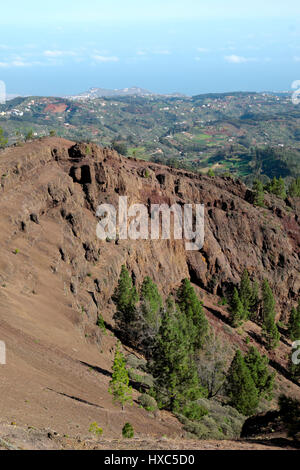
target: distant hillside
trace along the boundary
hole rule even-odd
[[[106,90],[94,88],[80,95],[68,98],[56,97],[19,97],[0,105],[0,124],[9,145],[22,142],[31,129],[36,137],[44,137],[50,134],[76,141],[90,141],[103,146],[115,146],[116,141],[119,151],[124,155],[192,170],[197,172],[206,173],[211,170],[217,174],[230,174],[243,179],[250,186],[255,178],[261,178],[265,184],[269,178],[284,176],[287,188],[293,177],[300,176],[300,107],[293,104],[290,96],[261,93],[237,93],[213,95],[201,95],[192,98],[167,95],[156,95],[151,92],[137,87],[119,90]]]
[[[107,89],[99,88],[95,87],[88,90],[88,91],[78,94],[80,95],[69,96],[66,98],[73,99],[95,99],[103,97],[111,97],[132,96],[148,97],[151,96],[160,96],[159,94],[150,91],[139,87],[133,87],[121,89]],[[177,93],[173,94],[161,95],[162,96],[170,96],[179,97],[184,95]]]
[[[95,87],[97,88],[92,88],[87,91],[74,96],[70,96],[67,98],[80,99],[93,99],[101,97],[129,96],[132,95],[143,96],[147,96],[154,95],[154,93],[144,89],[138,87],[134,87],[121,89],[105,89]]]

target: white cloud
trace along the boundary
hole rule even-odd
[[[205,53],[209,52],[209,49],[205,48],[200,48],[202,47],[198,48],[197,47],[197,51],[201,53]]]
[[[72,51],[58,50],[45,50],[43,54],[44,56],[53,58],[57,57],[70,56],[75,56],[77,55],[76,52]]]
[[[48,65],[38,61],[31,62],[27,62],[22,59],[15,59],[13,60],[4,62],[0,62],[0,66],[1,68],[14,67],[30,67],[38,65]]]
[[[106,62],[118,62],[119,60],[119,58],[115,56],[107,56],[97,55],[93,55],[92,58],[97,62],[105,63]]]
[[[248,58],[241,56],[235,55],[231,55],[229,56],[225,56],[224,58],[228,63],[239,64],[243,63],[252,62],[256,60],[255,58]]]
[[[300,62],[300,56],[294,56],[294,61],[296,62]]]
[[[15,60],[11,62],[11,66],[18,67],[24,67],[33,65],[34,64],[27,62],[22,61],[24,60]]]
[[[22,67],[29,66],[33,65],[31,63],[27,63],[23,61],[19,60],[14,60],[10,62],[0,62],[0,67],[4,68],[7,67]]]
[[[140,56],[159,55],[171,55],[171,51],[169,49],[157,48],[147,48],[143,49],[139,49],[136,54],[136,55]]]
[[[45,50],[47,51],[44,51],[43,55],[47,57],[59,57],[63,55],[63,52],[61,51],[55,50],[57,51],[51,50],[53,51],[49,50]]]

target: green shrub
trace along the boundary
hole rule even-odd
[[[128,152],[128,149],[126,143],[121,141],[113,141],[112,144],[112,149],[116,151],[120,154],[124,156],[126,156]]]
[[[33,138],[33,131],[31,128],[27,133],[25,137],[25,141],[32,140]]]
[[[106,335],[106,328],[104,320],[101,314],[98,315],[97,325]]]
[[[187,419],[181,421],[184,425],[184,430],[190,434],[200,439],[213,439],[220,440],[225,438],[222,432],[220,432],[219,428],[215,421],[211,417],[206,416],[199,422],[194,422]]]
[[[228,305],[228,300],[224,297],[223,297],[219,300],[218,305],[223,306]]]
[[[128,372],[128,374],[131,380],[136,381],[134,382],[142,383],[143,379],[143,375],[139,374],[139,373],[132,369],[129,369]]]
[[[133,369],[138,369],[144,372],[148,371],[147,370],[147,362],[143,359],[138,358],[138,357],[133,354],[129,354],[126,358],[127,366]]]
[[[103,432],[103,429],[101,427],[100,428],[96,422],[94,422],[90,425],[89,432],[96,435],[97,436],[102,436]]]
[[[130,439],[134,437],[134,430],[133,426],[129,423],[126,423],[123,428],[122,430],[122,434],[123,438]]]
[[[152,375],[148,374],[143,376],[143,380],[142,385],[146,386],[150,388],[152,388],[154,385],[154,379]]]
[[[152,412],[157,411],[158,407],[157,403],[155,399],[149,395],[144,393],[145,394],[140,395],[138,399],[138,403],[146,410],[150,412]]]
[[[184,426],[184,430],[188,433],[188,438],[211,439],[235,439],[240,437],[243,424],[246,418],[233,408],[229,406],[223,406],[218,400],[202,398],[197,400],[197,404],[208,411],[208,413],[202,417],[200,421],[193,421],[182,414],[176,416]]]
[[[135,370],[131,369],[129,369],[128,372],[129,378],[135,382],[136,382],[142,386],[145,386],[150,388],[153,387],[154,383],[154,381],[153,377],[149,374],[143,375],[138,373],[139,371],[136,372]]]
[[[199,420],[209,413],[208,412],[208,411],[204,406],[200,405],[196,402],[191,402],[193,403],[189,403],[184,406],[182,412],[185,417],[192,421],[196,421]]]

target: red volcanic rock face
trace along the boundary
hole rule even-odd
[[[227,178],[201,176],[155,164],[122,157],[109,149],[102,149],[95,145],[77,144],[61,139],[53,138],[26,144],[23,148],[9,149],[2,156],[0,165],[1,173],[10,175],[2,180],[0,195],[2,219],[25,240],[29,241],[35,232],[51,221],[57,237],[57,257],[62,249],[64,256],[64,274],[68,285],[73,285],[73,295],[86,296],[79,288],[84,271],[91,270],[96,280],[97,289],[91,278],[89,289],[93,294],[95,301],[91,302],[91,316],[96,315],[96,303],[104,305],[109,300],[117,282],[122,264],[126,264],[132,273],[136,283],[140,284],[145,275],[150,275],[166,294],[185,277],[190,276],[192,281],[209,292],[224,296],[230,286],[239,282],[242,271],[247,268],[252,278],[260,281],[264,278],[268,279],[278,301],[277,310],[284,318],[300,292],[300,248],[299,201],[290,200],[288,205],[274,197],[266,196],[266,208],[257,208],[249,203],[249,191],[243,183]],[[96,236],[96,210],[99,204],[108,203],[118,206],[118,197],[126,195],[129,203],[157,204],[192,203],[205,204],[205,242],[201,252],[187,252],[182,241],[169,240],[143,241],[123,240],[108,242],[99,241]],[[38,216],[39,225],[32,223],[31,214]]]

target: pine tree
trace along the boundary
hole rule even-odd
[[[252,290],[250,302],[250,318],[252,321],[256,321],[257,319],[258,312],[260,300],[260,294],[259,285],[257,281],[255,280],[252,286]]]
[[[123,410],[126,403],[132,404],[132,388],[129,384],[129,378],[128,373],[126,367],[126,361],[124,356],[120,350],[120,343],[118,342],[113,365],[113,370],[112,379],[110,383],[109,391],[113,396],[113,400],[121,404]]]
[[[146,277],[143,282],[141,289],[140,297],[142,305],[141,307],[144,318],[146,322],[149,326],[154,327],[160,322],[160,313],[163,306],[162,298],[158,290],[157,286],[150,277]]]
[[[253,202],[255,206],[264,207],[264,200],[265,194],[263,184],[260,180],[255,180],[253,186],[254,196],[254,200]]]
[[[159,332],[157,336],[150,366],[150,371],[155,379],[155,385],[156,397],[163,407],[168,409],[175,410],[179,404],[190,398],[195,398],[199,397],[200,391],[196,367],[193,358],[194,351],[189,335],[191,320],[179,311],[173,300],[169,298],[165,309],[162,316],[162,321]]]
[[[252,284],[249,278],[249,274],[247,270],[245,269],[242,275],[239,292],[240,299],[242,303],[244,311],[243,313],[243,317],[244,319],[248,319],[250,315],[250,307],[252,295],[253,293],[252,288]]]
[[[267,399],[271,399],[272,397],[273,386],[274,386],[275,373],[270,373],[268,368],[269,361],[266,355],[261,356],[259,352],[256,348],[252,346],[246,355],[244,359],[258,392],[258,397],[263,397]]]
[[[132,280],[125,266],[123,264],[117,287],[114,294],[113,299],[117,307],[117,311],[115,315],[115,318],[121,330],[125,327],[129,325],[135,318],[135,308],[138,301],[138,295],[136,291],[135,287],[133,287]]]
[[[291,183],[289,187],[288,192],[289,196],[294,197],[300,197],[300,177],[299,177],[295,179],[291,182]]]
[[[275,176],[272,181],[267,186],[267,191],[283,199],[287,198],[286,197],[286,195],[285,184],[283,178],[281,177],[279,177],[278,181],[277,179]]]
[[[262,306],[263,328],[263,335],[266,341],[267,348],[270,350],[275,349],[278,345],[280,339],[280,335],[277,326],[275,322],[276,313],[275,312],[275,300],[271,289],[267,280],[264,280],[262,288]]]
[[[293,308],[291,312],[290,319],[289,318],[288,332],[289,338],[293,341],[295,341],[300,340],[300,300],[299,300],[297,308]]]
[[[285,199],[287,196],[286,192],[285,185],[283,178],[280,176],[277,183],[276,194],[279,197],[283,199]]]
[[[209,329],[209,325],[204,313],[201,301],[199,300],[193,287],[188,279],[184,279],[178,291],[177,295],[179,308],[184,315],[191,320],[195,328],[190,330],[190,335],[194,343],[196,349],[202,348],[208,335]]]
[[[268,321],[263,327],[263,336],[265,337],[267,349],[270,350],[276,349],[279,343],[280,339],[280,334],[278,330],[278,328],[275,322],[273,321]]]
[[[231,302],[230,311],[230,321],[231,325],[235,328],[239,326],[244,316],[244,308],[239,296],[238,288],[234,288],[234,290]]]
[[[230,400],[230,404],[245,416],[249,416],[255,413],[259,402],[258,392],[249,370],[245,363],[245,362],[241,353],[238,349],[231,364],[227,377],[227,383],[226,388],[228,396]]]

